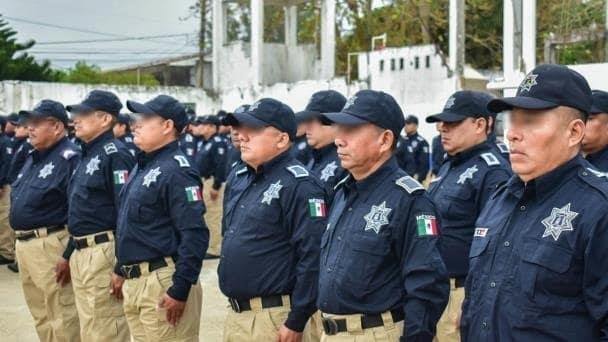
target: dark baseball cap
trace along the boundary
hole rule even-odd
[[[14,112],[7,115],[6,120],[8,122],[14,125],[18,125],[19,123],[19,117],[18,113],[14,113]]]
[[[198,124],[211,124],[217,126],[221,125],[220,124],[220,118],[216,115],[206,115],[198,117],[197,117],[195,121]]]
[[[112,92],[101,90],[92,90],[80,104],[66,106],[67,111],[78,114],[79,113],[87,113],[98,110],[106,112],[113,115],[118,116],[123,106],[119,98]]]
[[[294,112],[289,106],[277,100],[269,98],[259,100],[244,111],[227,114],[224,121],[226,125],[236,126],[240,125],[257,128],[272,126],[279,130],[288,134],[291,140],[295,139],[297,129]]]
[[[417,116],[413,115],[407,115],[405,119],[405,124],[414,124],[418,125],[419,124],[419,120]]]
[[[151,100],[142,104],[134,101],[127,101],[127,108],[134,113],[148,116],[152,115],[156,115],[168,120],[172,120],[177,131],[180,133],[189,122],[184,105],[171,96],[165,95],[159,95]]]
[[[371,90],[361,90],[351,97],[340,112],[323,114],[324,123],[329,124],[333,123],[341,125],[358,125],[370,123],[382,128],[390,130],[393,132],[395,139],[397,139],[403,127],[405,122],[402,111],[400,107],[392,96],[384,92]]]
[[[602,113],[608,113],[608,92],[603,91],[599,90],[592,90],[592,104],[590,114],[591,115]]]
[[[127,113],[120,113],[117,117],[117,122],[121,124],[130,125],[133,120],[131,116]]]
[[[59,102],[48,99],[44,99],[35,106],[33,110],[28,111],[24,110],[19,112],[19,116],[24,118],[25,120],[29,119],[38,118],[46,118],[51,117],[56,119],[60,121],[67,126],[68,122],[68,116],[64,105]]]
[[[577,109],[586,114],[590,112],[592,100],[590,87],[585,78],[577,72],[563,65],[547,64],[537,66],[532,72],[527,75],[520,85],[515,97],[510,97],[495,99],[489,102],[488,107],[491,111],[498,112],[515,108],[538,110],[555,108],[559,106],[566,106]]]
[[[306,106],[305,110],[296,113],[296,121],[299,123],[307,121],[321,116],[322,113],[331,113],[340,112],[346,103],[347,101],[346,97],[334,90],[325,90],[314,93]]]
[[[464,120],[467,118],[477,118],[484,117],[486,118],[492,115],[488,108],[488,104],[493,98],[492,96],[486,93],[474,91],[458,91],[448,98],[442,112],[425,118],[427,123],[444,122],[459,122]]]
[[[249,109],[250,105],[248,104],[243,104],[235,109],[233,113],[237,114],[238,113],[243,113],[247,111]],[[231,125],[230,120],[226,117],[230,114],[228,113],[222,117],[220,117],[221,126],[222,125],[227,126]]]

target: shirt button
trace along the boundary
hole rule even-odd
[[[487,327],[487,322],[483,321],[481,325],[483,329],[486,329]]]
[[[234,230],[232,229],[231,228],[230,233],[234,233]]]
[[[332,268],[328,267],[330,268],[327,268],[327,272],[332,272]]]
[[[349,206],[348,211],[352,211],[352,207],[350,207]]]
[[[245,206],[241,204],[240,207],[240,208],[244,208]]]
[[[505,241],[504,244],[505,247],[509,247],[510,246],[510,242],[509,241]]]
[[[581,173],[585,176],[586,176],[589,174],[586,172]]]
[[[526,208],[527,207],[522,205],[520,208],[521,211],[524,211]]]
[[[341,235],[340,237],[339,235],[337,238],[338,241],[341,241],[342,239]]]
[[[491,282],[490,285],[491,288],[495,288],[496,287],[496,283],[495,282]]]

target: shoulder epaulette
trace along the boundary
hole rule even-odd
[[[424,190],[424,187],[416,180],[410,176],[405,176],[396,180],[395,183],[396,184],[407,191],[407,192],[411,194],[415,192],[420,190]]]
[[[506,144],[502,142],[496,142],[496,145],[501,153],[506,154],[508,154],[510,152]]]
[[[247,166],[243,167],[235,172],[236,175],[240,175],[246,173],[247,171],[247,167],[245,167]]]
[[[193,137],[189,134],[186,134],[185,137],[185,141],[187,142],[191,142],[193,141]]]
[[[298,165],[291,165],[293,166],[288,166],[286,169],[291,173],[293,174],[295,178],[301,178],[309,176],[309,173],[307,169],[302,166]]]
[[[489,152],[479,155],[485,161],[488,166],[500,165],[500,161],[498,159],[493,153]]]
[[[111,142],[105,145],[104,146],[105,153],[108,155],[118,152],[118,150],[116,146],[113,142]]]
[[[68,160],[75,156],[77,153],[77,152],[71,149],[65,149],[61,154],[64,159]]]
[[[219,136],[215,136],[214,139],[214,141],[218,142],[222,142],[222,140]]]
[[[175,155],[174,158],[178,163],[180,167],[189,167],[191,166],[188,160],[185,156],[181,155]]]

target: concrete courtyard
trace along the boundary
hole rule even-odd
[[[0,266],[0,342],[30,342],[38,341],[33,322],[23,296],[19,276],[9,270],[4,266]],[[207,342],[221,341],[224,317],[229,309],[226,299],[219,290],[216,271],[218,260],[205,260],[203,270],[200,277],[203,288],[203,299],[202,316],[200,328],[200,340]]]

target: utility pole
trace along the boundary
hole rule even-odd
[[[196,86],[203,89],[204,83],[204,58],[205,42],[206,24],[207,0],[199,0],[199,12],[200,16],[199,29],[199,39],[198,43],[199,47],[198,66],[196,70]]]
[[[449,5],[449,67],[454,76],[462,76],[464,70],[465,56],[465,0],[450,0]]]

